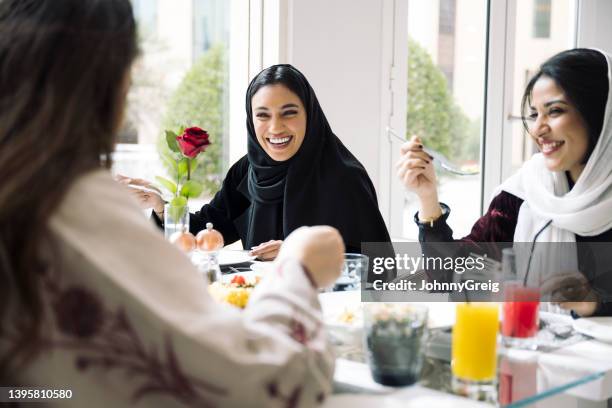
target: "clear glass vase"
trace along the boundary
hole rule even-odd
[[[172,234],[179,232],[189,232],[189,206],[174,206],[170,204],[166,204],[164,208],[164,235],[166,239],[169,239]]]

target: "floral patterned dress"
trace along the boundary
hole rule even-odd
[[[215,303],[208,294],[206,284],[186,256],[169,244],[146,218],[123,186],[116,183],[108,172],[99,170],[77,179],[50,222],[50,229],[57,239],[42,250],[59,266],[43,273],[42,289],[46,313],[44,335],[40,354],[24,369],[16,374],[15,385],[72,390],[73,399],[50,402],[49,406],[76,407],[246,407],[250,406],[279,407],[316,406],[330,393],[333,370],[333,359],[322,325],[322,315],[316,292],[298,262],[290,261],[276,267],[273,276],[266,276],[254,292],[245,311]],[[10,333],[0,341],[0,349],[10,347]]]

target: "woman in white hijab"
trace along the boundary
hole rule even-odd
[[[545,62],[526,87],[522,104],[525,127],[540,151],[524,164],[522,168],[499,187],[486,214],[477,221],[470,234],[460,240],[472,242],[561,242],[565,243],[588,242],[612,242],[612,117],[611,56],[598,50],[586,49],[574,49],[559,53]],[[402,158],[397,165],[399,177],[407,189],[416,193],[420,201],[420,209],[415,218],[420,230],[420,242],[453,242],[452,231],[446,223],[450,210],[445,204],[438,202],[436,178],[431,158],[423,151],[422,141],[416,136],[401,147]],[[560,305],[581,315],[612,314],[612,305],[600,291],[595,302],[565,302]],[[566,268],[568,262],[580,263],[580,256],[576,257],[574,253],[561,262]],[[597,290],[591,279],[592,289]]]

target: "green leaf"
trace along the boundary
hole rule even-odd
[[[166,137],[166,141],[170,149],[175,152],[180,152],[179,146],[177,141],[176,139],[177,135],[174,132],[166,130],[165,133]]]
[[[180,195],[187,198],[197,198],[201,194],[203,190],[203,185],[193,180],[190,180],[183,184],[180,193]]]
[[[173,194],[176,194],[177,189],[177,185],[173,182],[165,178],[158,176],[154,177],[158,183]]]
[[[182,196],[177,196],[172,199],[170,203],[170,206],[175,207],[185,207],[187,204],[187,198],[186,198]]]
[[[178,175],[179,179],[183,179],[187,177],[188,173],[188,168],[189,162],[188,164],[189,159],[187,158],[182,158],[178,163]]]
[[[184,131],[187,128],[184,126],[180,126],[178,133],[178,135],[182,135]]]
[[[161,152],[160,151],[160,156],[165,165],[171,169],[175,171],[179,170],[178,169],[178,164],[176,158],[171,153]]]

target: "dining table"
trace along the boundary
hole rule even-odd
[[[438,408],[489,407],[503,407],[512,408],[536,406],[540,408],[581,407],[587,400],[590,408],[609,408],[607,400],[612,400],[612,342],[602,342],[573,330],[572,316],[540,312],[539,346],[536,350],[505,348],[500,340],[497,347],[497,372],[494,393],[481,400],[477,400],[456,394],[452,389],[451,354],[451,341],[456,305],[446,294],[426,294],[421,302],[413,302],[428,309],[427,333],[423,354],[422,370],[415,384],[404,386],[385,386],[374,381],[364,350],[363,308],[372,298],[366,290],[336,290],[328,289],[318,294],[328,335],[336,356],[332,395],[322,405],[327,408],[344,407],[358,408],[363,407],[434,407]],[[223,273],[265,273],[272,264],[243,258],[232,254],[231,259],[239,262],[222,265]]]
[[[325,402],[324,407],[454,407],[490,407],[494,406],[514,408],[532,406],[542,407],[583,406],[579,401],[589,401],[589,407],[608,407],[606,400],[612,398],[612,344],[601,342],[572,330],[572,316],[544,312],[540,313],[541,329],[538,335],[539,345],[537,350],[505,348],[500,341],[497,348],[497,371],[495,392],[479,401],[455,394],[451,386],[451,339],[456,303],[440,301],[418,303],[428,308],[428,334],[424,340],[422,371],[417,382],[413,385],[394,387],[379,384],[373,379],[364,348],[361,291],[322,292],[319,297],[327,329],[336,354],[336,363],[334,377],[334,394]],[[558,331],[559,327],[570,327],[569,331]]]

